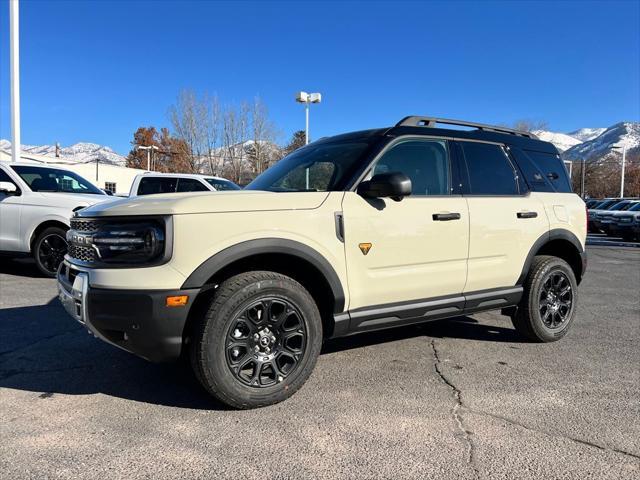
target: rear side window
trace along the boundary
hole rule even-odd
[[[519,191],[516,172],[509,159],[501,146],[497,145],[473,142],[460,142],[468,173],[467,185],[464,192],[473,195],[518,195]]]
[[[164,177],[146,177],[141,179],[138,188],[137,195],[144,195],[166,193],[175,193],[178,178]]]
[[[564,165],[558,155],[548,153],[533,151],[526,151],[526,154],[530,157],[534,164],[539,170],[550,181],[557,192],[563,192],[567,193],[572,191],[568,176]]]
[[[178,178],[177,192],[189,192],[206,191],[210,191],[207,187],[198,180],[191,178]]]

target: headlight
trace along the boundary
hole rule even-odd
[[[71,229],[66,233],[69,246],[68,253],[71,261],[87,266],[102,267],[150,266],[164,263],[170,259],[172,238],[171,217],[87,218],[75,217],[71,219]]]
[[[142,223],[138,224],[112,224],[101,228],[93,237],[93,246],[99,260],[105,263],[121,263],[132,264],[151,263],[163,255],[165,244],[165,235],[163,229],[159,225],[152,223]]]

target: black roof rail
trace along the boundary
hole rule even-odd
[[[537,137],[532,133],[509,128],[508,127],[496,126],[472,122],[459,120],[419,116],[406,116],[396,124],[396,127],[401,126],[421,126],[434,128],[438,124],[454,125],[459,126],[472,127],[479,130],[495,132],[520,136],[537,139]]]

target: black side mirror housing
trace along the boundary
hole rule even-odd
[[[400,172],[388,172],[375,175],[368,181],[361,182],[357,189],[357,193],[365,198],[383,198],[388,197],[396,201],[399,201],[406,196],[410,195],[412,191],[412,184],[410,178]]]

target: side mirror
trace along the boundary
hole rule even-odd
[[[369,180],[360,183],[357,190],[358,194],[366,198],[380,198],[389,197],[396,201],[400,201],[404,197],[410,195],[412,191],[412,184],[410,178],[400,172],[388,172],[375,175]]]
[[[19,195],[19,192],[15,184],[11,183],[13,182],[0,181],[0,193],[4,193],[5,195],[10,196]]]

